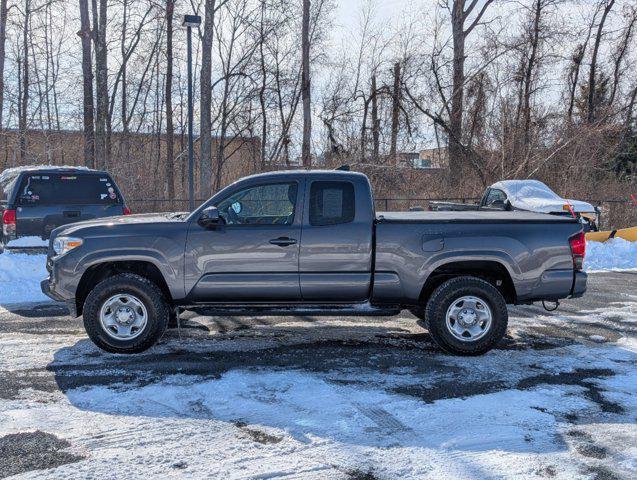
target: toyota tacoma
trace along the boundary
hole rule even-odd
[[[586,274],[581,270],[586,246],[581,224],[573,218],[524,212],[471,211],[465,212],[375,212],[370,182],[364,174],[346,171],[291,171],[266,173],[247,177],[225,187],[192,213],[130,215],[82,222],[56,228],[51,234],[47,262],[49,277],[42,282],[42,290],[53,299],[66,302],[73,316],[82,316],[89,338],[106,352],[139,353],[155,344],[181,309],[204,309],[213,314],[253,315],[274,314],[395,315],[406,309],[424,321],[435,342],[447,352],[463,355],[481,355],[497,345],[507,330],[507,304],[525,304],[581,296],[586,288]]]

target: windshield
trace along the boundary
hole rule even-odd
[[[17,197],[18,204],[23,206],[36,205],[64,204],[85,205],[105,205],[122,203],[118,192],[111,178],[106,175],[52,173],[54,174],[45,174],[29,175],[23,179]]]
[[[525,199],[532,198],[550,200],[561,200],[561,198],[547,186],[539,182],[535,182],[523,183],[521,182],[511,188],[511,196],[520,199]]]

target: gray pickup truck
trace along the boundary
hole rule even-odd
[[[432,338],[446,351],[463,355],[479,355],[493,348],[505,334],[508,319],[507,305],[582,296],[586,288],[586,274],[581,270],[586,246],[580,223],[571,218],[520,212],[437,212],[375,213],[370,182],[364,174],[342,171],[293,171],[261,174],[244,178],[226,187],[192,213],[136,215],[75,223],[52,231],[46,265],[50,275],[42,284],[42,290],[53,299],[66,302],[73,316],[82,315],[88,336],[101,348],[110,352],[133,353],[144,351],[157,342],[180,310],[205,307],[208,312],[241,315],[279,314],[394,315],[406,309],[425,321]]]

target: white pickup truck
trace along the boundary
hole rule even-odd
[[[479,203],[470,204],[447,202],[429,202],[429,209],[433,211],[463,211],[480,210],[511,211],[516,210],[565,216],[576,216],[583,225],[585,231],[597,231],[599,226],[600,210],[591,204],[583,201],[562,198],[546,185],[538,180],[506,180],[495,183],[486,189]]]

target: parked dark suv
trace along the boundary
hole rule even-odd
[[[2,214],[2,229],[0,233],[0,251],[10,240],[26,236],[35,236],[48,239],[52,230],[59,226],[80,221],[111,216],[130,214],[119,189],[110,175],[103,171],[71,167],[31,166],[8,169],[0,174],[0,210]]]

